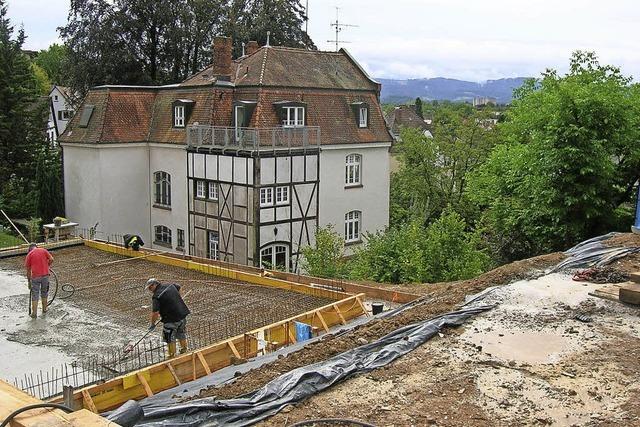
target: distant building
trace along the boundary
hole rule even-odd
[[[53,147],[57,144],[58,137],[64,132],[69,121],[75,112],[72,103],[71,90],[67,87],[54,85],[49,94],[49,116],[47,128],[47,138]]]
[[[497,105],[497,99],[493,97],[475,97],[473,100],[473,106],[476,107],[481,107],[491,105]]]
[[[424,119],[417,114],[413,105],[402,105],[396,107],[385,115],[385,120],[390,131],[396,140],[399,140],[401,130],[403,127],[417,129],[421,131],[427,137],[432,138],[433,136],[431,132],[431,120]]]

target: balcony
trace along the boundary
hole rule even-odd
[[[192,147],[204,147],[239,150],[260,151],[287,149],[297,149],[318,148],[320,144],[320,127],[285,127],[263,128],[244,128],[224,127],[205,125],[189,125],[187,129],[187,146]]]

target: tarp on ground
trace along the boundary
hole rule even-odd
[[[570,256],[555,266],[551,271],[554,272],[592,267],[602,267],[631,254],[640,252],[640,247],[612,247],[606,246],[601,242],[605,241],[618,234],[614,232],[593,238],[580,243],[564,253]]]
[[[205,426],[247,426],[274,415],[287,405],[301,401],[354,375],[368,372],[387,365],[403,355],[412,351],[427,341],[445,326],[458,326],[470,317],[494,307],[488,304],[476,307],[452,312],[424,321],[405,326],[375,341],[342,353],[327,360],[296,369],[286,373],[273,380],[261,388],[240,398],[221,400],[214,398],[203,398],[179,404],[162,407],[157,405],[153,408],[145,407],[145,418],[136,425],[149,427],[166,426],[186,427]]]

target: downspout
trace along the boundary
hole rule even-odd
[[[149,212],[148,216],[149,220],[149,243],[151,247],[153,244],[152,221],[151,216],[152,218],[152,202],[153,194],[152,196],[151,177],[151,168],[150,151],[151,149],[149,140],[147,144],[148,168],[148,190],[149,196],[148,198]]]

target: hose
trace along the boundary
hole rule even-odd
[[[362,427],[376,427],[375,425],[371,424],[361,421],[349,419],[335,418],[324,418],[322,419],[314,419],[302,421],[291,425],[290,427],[297,427],[312,426],[315,424],[335,424],[340,423],[345,424],[349,424]]]
[[[51,408],[63,410],[67,413],[73,412],[73,410],[67,406],[59,404],[51,403],[37,403],[39,404],[34,404],[22,407],[15,411],[10,414],[0,425],[0,427],[4,427],[8,425],[13,419],[13,418],[22,413],[29,410],[41,408]]]
[[[60,285],[61,290],[67,293],[67,295],[58,297],[61,299],[66,299],[72,297],[75,292],[75,287],[69,283]],[[58,277],[54,270],[50,268],[49,270],[55,281],[55,286],[54,290],[53,295],[47,304],[47,307],[51,305],[56,298],[58,291],[59,286],[59,282]]]

